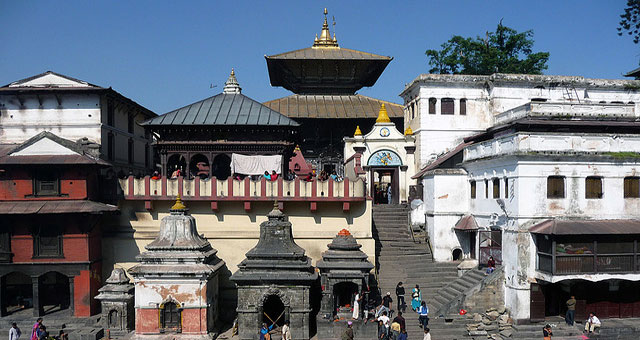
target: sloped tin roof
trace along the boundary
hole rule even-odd
[[[319,48],[310,47],[264,57],[267,59],[310,59],[319,60],[323,59],[338,60],[383,60],[392,61],[392,57],[378,55],[366,52],[344,48]]]
[[[381,104],[384,103],[391,118],[400,118],[404,115],[402,105],[397,104],[360,95],[301,95],[296,94],[266,102],[264,104],[288,117],[297,118],[376,118],[380,109]]]
[[[300,126],[297,122],[266,106],[242,94],[228,94],[223,93],[210,97],[145,121],[142,125],[151,126],[193,125],[226,126],[236,126],[240,125],[255,126]]]

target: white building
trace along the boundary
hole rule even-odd
[[[420,75],[402,92],[406,105],[405,124],[413,129],[416,137],[416,163],[422,170],[415,176],[423,185],[423,205],[413,213],[414,220],[425,222],[437,261],[446,261],[458,257],[478,259],[482,265],[490,254],[503,263],[505,276],[505,301],[515,319],[539,320],[545,316],[563,314],[564,302],[571,293],[578,298],[578,317],[587,311],[595,311],[602,317],[628,317],[640,312],[640,296],[636,293],[640,287],[640,263],[638,243],[640,236],[640,121],[638,83],[634,81],[590,79],[575,77],[494,74],[490,76]]]
[[[49,131],[62,138],[75,141],[86,138],[85,143],[95,143],[100,146],[101,158],[113,164],[116,172],[127,174],[131,172],[135,174],[142,173],[153,167],[152,139],[139,124],[156,114],[110,88],[105,88],[53,72],[47,72],[13,82],[0,88],[0,144],[19,144],[43,131]]]

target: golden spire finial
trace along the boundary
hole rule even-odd
[[[234,68],[232,68],[231,73],[231,75],[235,76]]]
[[[328,12],[326,8],[324,10],[324,20],[321,32],[320,37],[316,35],[316,39],[314,41],[313,47],[338,47],[337,41],[334,34],[333,39],[331,36],[328,25],[327,16]]]
[[[170,209],[171,210],[185,210],[188,208],[182,203],[180,195],[178,194],[176,198],[176,202],[175,203]]]
[[[354,137],[357,136],[362,136],[362,133],[359,127],[359,126],[358,124],[354,133]]]
[[[410,136],[413,135],[413,132],[410,126],[406,128],[404,132],[405,137],[406,136]]]
[[[378,116],[376,120],[376,123],[390,123],[391,121],[389,117],[384,103],[382,103],[379,112]]]

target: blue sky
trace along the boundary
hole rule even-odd
[[[309,1],[18,1],[0,0],[0,83],[4,84],[49,70],[54,71],[114,89],[159,114],[219,93],[233,66],[245,94],[261,102],[289,95],[287,90],[270,86],[264,56],[309,47],[321,27],[324,7],[328,7],[330,20],[335,17],[339,46],[395,57],[374,87],[361,89],[360,94],[400,103],[398,95],[405,84],[429,69],[424,51],[429,48],[436,48],[453,35],[475,36],[494,29],[501,18],[505,25],[520,30],[534,29],[535,51],[548,51],[551,55],[546,74],[575,75],[597,78],[622,78],[623,73],[637,67],[640,59],[640,46],[633,44],[631,37],[618,37],[616,28],[626,0],[538,1]]]

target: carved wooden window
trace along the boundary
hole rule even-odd
[[[164,304],[164,305],[161,311],[161,322],[162,328],[166,329],[170,329],[177,330],[181,329],[181,316],[180,310],[176,304],[172,302],[168,302]]]
[[[590,199],[599,199],[603,197],[602,177],[591,176],[586,178],[585,185],[585,198]]]
[[[466,99],[462,98],[464,99],[460,99],[460,115],[466,115]]]
[[[624,198],[640,198],[640,177],[625,177],[624,180]]]
[[[471,199],[475,199],[476,197],[476,181],[471,181],[470,183],[470,187]]]
[[[33,183],[33,190],[34,196],[57,196],[60,194],[59,187],[59,179],[57,174],[53,172],[40,171],[34,174]]]
[[[63,257],[63,241],[61,228],[53,226],[41,226],[36,229],[33,238],[33,258],[44,257]]]
[[[566,177],[560,176],[549,176],[547,179],[547,198],[565,198],[564,181]]]
[[[434,114],[436,113],[436,109],[437,99],[435,98],[429,98],[429,114]]]
[[[441,114],[444,115],[453,115],[454,113],[454,100],[451,98],[443,98],[441,101]]]
[[[496,178],[494,178],[492,182],[493,182],[493,198],[495,199],[500,198],[500,179]]]

